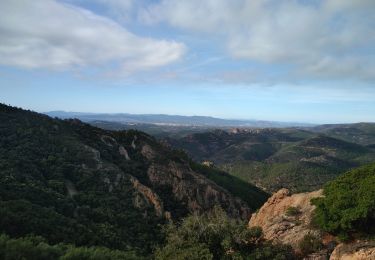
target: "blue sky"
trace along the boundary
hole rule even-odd
[[[92,112],[158,113],[188,115],[206,115],[229,118],[329,123],[375,121],[375,17],[373,13],[375,1],[337,0],[233,0],[184,1],[170,0],[151,1],[141,0],[76,0],[52,1],[2,0],[0,6],[0,102],[40,111],[58,110]]]

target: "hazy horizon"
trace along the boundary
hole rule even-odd
[[[375,1],[368,0],[358,1],[323,0],[291,1],[259,0],[214,1],[136,0],[46,0],[38,1],[16,0],[0,1],[0,102],[41,112],[57,110],[100,113],[195,115],[231,119],[314,123],[336,123],[375,122],[375,21],[373,13]]]

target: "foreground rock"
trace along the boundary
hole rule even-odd
[[[330,257],[330,260],[375,260],[375,241],[356,241],[356,242],[345,244],[340,244],[335,248]]]
[[[289,195],[289,190],[285,189],[281,189],[270,198],[268,200],[257,213],[253,214],[250,220],[249,227],[260,226],[263,230],[265,239],[271,240],[285,244],[289,244],[296,250],[298,250],[298,243],[308,234],[320,237],[320,232],[311,228],[310,224],[315,206],[310,204],[310,199],[322,196],[322,190],[312,192]]]

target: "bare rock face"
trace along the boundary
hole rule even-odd
[[[127,151],[123,146],[119,146],[119,151],[120,155],[122,155],[126,160],[130,160],[130,158]]]
[[[250,208],[240,199],[235,197],[226,190],[202,175],[197,173],[191,169],[188,163],[184,161],[160,160],[159,155],[164,153],[165,146],[160,146],[158,151],[146,144],[141,149],[141,154],[151,162],[147,172],[147,176],[152,188],[164,192],[169,192],[172,199],[180,205],[183,205],[187,212],[192,213],[202,213],[213,208],[215,205],[219,205],[230,215],[237,218],[248,219],[251,213]]]
[[[303,260],[328,260],[329,254],[327,250],[326,249],[324,250],[310,254],[304,257]]]
[[[357,241],[347,244],[340,244],[335,248],[330,257],[330,260],[375,260],[375,241]]]
[[[155,158],[156,156],[156,152],[152,149],[150,145],[146,144],[142,147],[141,151],[142,155],[146,157],[147,159],[151,160]]]
[[[230,215],[237,218],[248,219],[251,213],[251,212],[247,205],[239,199],[233,196],[227,191],[208,179],[190,169],[187,165],[169,161],[167,165],[152,163],[148,170],[148,178],[154,187],[170,187],[175,200],[179,201],[186,206],[187,210],[191,213],[196,212],[203,212],[211,209],[216,205],[220,206]]]
[[[138,194],[142,194],[143,198],[154,207],[156,213],[159,217],[164,215],[164,210],[162,201],[160,199],[156,193],[155,193],[149,188],[144,185],[143,185],[135,178],[130,176],[130,180],[133,185],[133,187],[140,193]],[[141,207],[142,200],[139,199],[139,197],[136,197],[134,203],[136,207]]]
[[[310,223],[315,206],[310,204],[310,199],[322,196],[322,190],[312,192],[289,195],[289,190],[285,189],[281,189],[271,197],[268,200],[261,208],[258,213],[253,214],[249,222],[249,227],[260,226],[263,230],[265,239],[273,240],[279,242],[290,245],[297,250],[299,242],[303,239],[305,235],[310,234],[320,236],[319,232],[310,228]]]

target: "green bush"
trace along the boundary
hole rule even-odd
[[[305,255],[321,250],[323,247],[321,241],[318,237],[314,235],[309,233],[310,234],[305,235],[301,241],[299,242],[298,246],[302,254]]]
[[[112,250],[102,247],[76,247],[72,245],[61,244],[53,245],[49,245],[42,237],[30,236],[16,239],[12,239],[8,236],[3,234],[4,235],[0,235],[0,259],[7,260],[19,260],[23,259],[38,260],[52,260],[56,259],[65,260],[120,260],[126,259],[127,260],[143,259],[130,251],[128,252],[116,250]]]
[[[203,215],[195,215],[185,218],[179,226],[172,224],[168,225],[165,230],[167,239],[165,247],[157,249],[156,254],[156,259],[226,259],[293,259],[292,249],[287,246],[272,245],[272,243],[264,241],[262,231],[259,227],[249,228],[244,224],[229,218],[222,209],[216,207],[210,212]]]
[[[324,197],[314,199],[312,202],[316,207],[314,221],[317,225],[325,231],[338,235],[341,237],[348,239],[351,235],[361,233],[374,234],[375,232],[373,223],[375,223],[375,164],[370,165],[355,169],[348,172],[329,183],[324,188]]]
[[[301,212],[299,208],[298,207],[294,207],[290,206],[291,207],[288,207],[285,214],[288,216],[296,216],[300,214],[301,214]]]

